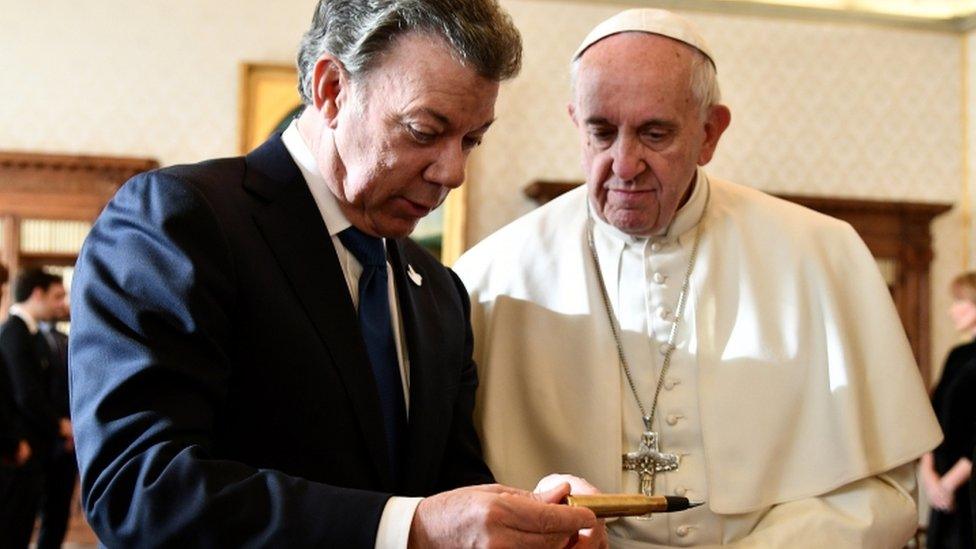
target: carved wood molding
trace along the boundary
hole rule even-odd
[[[0,151],[0,216],[35,217],[54,219],[67,219],[90,220],[95,218],[104,205],[124,182],[136,174],[159,167],[157,161],[147,158],[128,158],[103,156],[69,155]]]
[[[929,270],[933,255],[930,230],[931,220],[951,209],[951,204],[878,201],[870,200],[784,194],[779,197],[850,223],[876,258],[891,260],[895,265],[895,276],[889,287],[924,380],[928,381],[930,374],[930,289]],[[541,205],[581,184],[570,181],[536,181],[524,188],[525,195]]]
[[[5,263],[13,278],[23,266],[38,265],[69,265],[74,262],[75,254],[43,254],[21,253],[21,221],[27,219],[93,221],[121,185],[134,175],[158,167],[158,162],[149,158],[130,158],[82,155],[67,155],[6,151],[0,151],[0,217],[3,221],[3,230],[0,234],[0,262]],[[0,286],[0,321],[4,317],[9,304],[6,292]]]

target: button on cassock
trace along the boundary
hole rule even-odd
[[[691,527],[690,527],[686,525],[682,525],[678,527],[677,527],[675,532],[678,537],[685,537],[690,533]]]
[[[654,283],[661,285],[662,285],[666,282],[667,276],[659,272],[657,272],[652,275],[652,279]]]

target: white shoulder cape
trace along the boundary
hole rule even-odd
[[[691,351],[697,358],[700,414],[711,510],[723,514],[746,513],[786,501],[822,494],[861,478],[875,475],[912,460],[937,445],[941,435],[892,300],[869,251],[849,225],[746,187],[710,178],[711,196],[685,314]],[[472,319],[481,384],[476,412],[488,462],[499,481],[531,489],[541,476],[556,471],[584,476],[604,491],[620,491],[621,421],[621,373],[585,247],[586,193],[581,187],[526,215],[481,242],[459,260],[455,268],[472,294]]]

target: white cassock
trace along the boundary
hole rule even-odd
[[[746,187],[710,178],[700,169],[693,192],[664,236],[635,239],[598,220],[594,233],[601,266],[640,399],[650,407],[697,226],[702,222],[700,247],[671,361],[659,399],[654,428],[660,435],[660,450],[682,456],[679,469],[657,475],[655,493],[705,500],[708,505],[680,513],[655,515],[651,520],[621,519],[607,525],[614,548],[732,544],[742,547],[901,547],[917,527],[913,460],[939,443],[941,435],[896,311],[872,256],[850,225]],[[639,492],[638,475],[622,470],[621,455],[637,449],[644,425],[621,367],[586,242],[587,198],[581,187],[521,218],[481,242],[459,260],[455,268],[469,289],[480,382],[476,415],[489,465],[500,482],[531,489],[543,475],[558,472],[583,476],[604,492]]]

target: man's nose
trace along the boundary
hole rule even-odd
[[[620,179],[624,181],[629,181],[635,178],[646,169],[646,164],[642,156],[642,148],[638,140],[632,137],[622,134],[614,145],[612,152],[613,163],[612,167],[614,174]]]
[[[424,178],[428,181],[453,189],[458,187],[464,182],[465,172],[466,155],[460,144],[452,143],[437,151],[437,157],[424,171]]]

